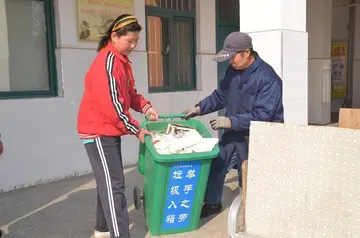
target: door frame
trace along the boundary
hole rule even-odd
[[[228,27],[232,27],[240,29],[240,22],[235,23],[235,22],[230,21],[222,20],[219,19],[220,14],[219,13],[219,7],[221,0],[217,0],[215,1],[216,7],[215,5],[216,13],[216,52],[219,52],[222,48],[222,46],[223,42],[220,42],[220,38],[218,37],[220,30],[221,26]],[[220,81],[219,77],[216,78],[218,78],[217,80],[218,84]],[[217,66],[218,68],[218,63]],[[237,0],[239,1],[241,0]]]
[[[239,29],[240,29],[240,23],[239,21],[237,22],[222,20],[219,19],[220,15],[219,12],[220,8],[219,7],[221,0],[217,0],[215,1],[216,7],[215,5],[216,13],[216,52],[218,52],[222,49],[223,45],[223,40],[221,39],[220,39],[219,35],[221,27],[233,27]],[[218,116],[224,116],[224,109],[217,111]],[[219,77],[219,72],[218,72],[216,76],[217,78],[217,82],[218,86],[219,84],[222,79],[223,78]],[[218,137],[220,138],[223,132],[222,131],[218,131]],[[217,63],[217,70],[219,71],[219,64],[221,63]],[[237,0],[239,1],[241,0]]]

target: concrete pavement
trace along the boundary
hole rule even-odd
[[[96,186],[94,181],[92,175],[87,175],[57,182],[0,194],[0,228],[6,232],[2,238],[88,238],[92,237],[93,229],[95,222]],[[161,237],[222,238],[227,236],[227,219],[228,209],[238,192],[236,172],[232,170],[227,177],[223,199],[224,210],[221,214],[209,218],[201,220],[201,227],[197,231]],[[126,168],[126,194],[130,219],[130,229],[133,238],[151,237],[145,225],[143,212],[134,209],[132,191],[134,186],[143,187],[143,177],[137,172],[137,166]]]

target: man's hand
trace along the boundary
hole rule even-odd
[[[215,130],[223,129],[227,129],[231,128],[231,121],[230,119],[226,117],[223,117],[219,116],[221,117],[216,117],[210,120],[210,124],[212,129]]]
[[[139,134],[136,134],[137,137],[141,143],[144,143],[145,139],[146,134],[147,135],[151,135],[153,134],[149,131],[143,128],[141,128],[139,132],[137,133]]]
[[[158,120],[158,114],[154,108],[152,107],[150,107],[145,113],[146,116],[148,116],[150,121],[154,121]]]
[[[187,109],[182,113],[185,114],[184,118],[186,119],[190,119],[190,118],[198,116],[200,113],[200,108],[201,107],[198,106],[194,107]]]

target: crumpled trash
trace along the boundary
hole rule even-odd
[[[171,124],[169,124],[165,133],[157,133],[153,134],[152,139],[154,147],[159,154],[177,154],[194,153],[212,151],[218,142],[218,138],[203,138],[195,129],[183,126]]]

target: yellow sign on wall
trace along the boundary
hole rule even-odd
[[[348,47],[348,43],[346,42],[338,42],[336,43],[332,43],[331,53],[332,63],[332,89],[331,94],[332,92],[332,98],[345,98],[346,94],[347,71],[347,63]]]
[[[105,34],[107,30],[113,21],[119,16],[126,13],[130,14],[134,14],[133,4],[133,0],[77,0],[78,31],[78,37],[80,41],[99,41],[100,37]]]

